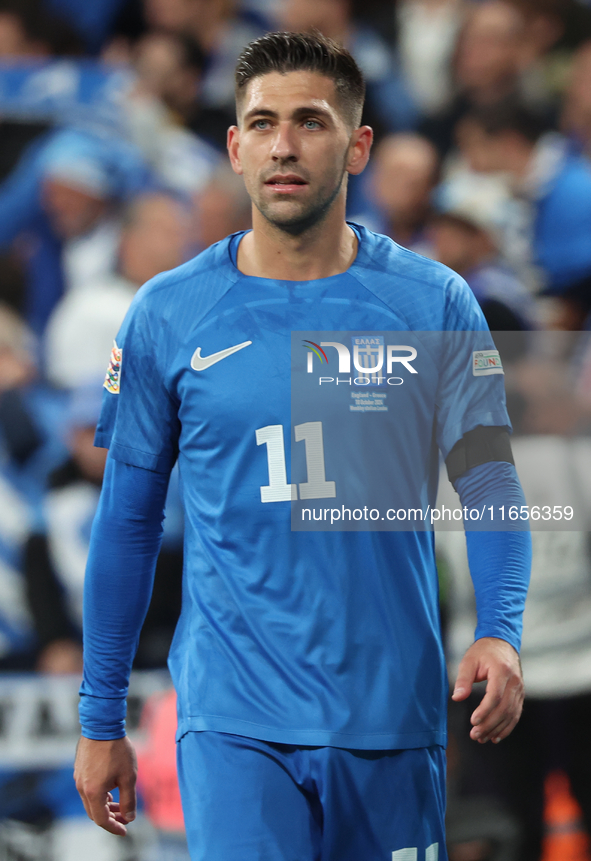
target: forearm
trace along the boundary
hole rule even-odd
[[[130,672],[143,621],[149,605],[156,562],[161,540],[163,513],[168,481],[167,475],[123,464],[108,457],[103,488],[92,532],[85,582],[84,602],[84,676],[81,691],[80,715],[83,736],[96,739],[112,739],[124,735],[125,700]]]
[[[467,528],[466,537],[469,565],[475,591],[478,620],[475,638],[494,637],[507,640],[518,652],[521,644],[522,617],[529,580],[531,564],[531,535],[528,528],[522,523],[516,523],[513,530],[500,531],[494,528],[495,524],[491,523],[486,531]],[[511,464],[495,461],[472,468],[454,482],[463,506],[480,509],[484,506],[516,505],[520,506],[526,502],[514,468]]]

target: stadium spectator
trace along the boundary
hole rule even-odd
[[[24,570],[27,586],[28,603],[41,649],[37,663],[38,670],[53,673],[76,672],[81,668],[81,630],[83,581],[91,527],[98,502],[107,450],[94,447],[94,438],[101,401],[102,388],[98,380],[80,386],[73,391],[67,418],[69,456],[50,476],[49,489],[44,502],[44,519],[31,530],[24,547]],[[141,638],[135,666],[142,668],[164,667],[179,612],[182,568],[182,556],[179,541],[173,530],[160,553],[155,583],[155,593]],[[176,485],[173,480],[169,497],[171,508],[175,506]]]
[[[279,29],[302,32],[318,31],[344,45],[353,53],[366,78],[367,92],[364,120],[372,126],[378,138],[385,133],[412,129],[418,120],[418,112],[400,68],[394,49],[377,31],[354,16],[352,3],[348,0],[285,0],[276,7],[276,12]]]
[[[0,246],[7,247],[20,236],[19,248],[25,260],[27,277],[26,318],[36,333],[41,335],[53,307],[63,293],[70,289],[84,289],[91,280],[114,269],[120,230],[119,209],[122,201],[150,186],[153,179],[138,149],[114,136],[104,136],[67,128],[53,133],[27,150],[14,171],[0,187]]]
[[[85,550],[102,480],[106,452],[92,446],[97,407],[94,402],[100,402],[100,389],[96,384],[91,390],[77,389],[68,418],[71,459],[51,476],[49,492],[45,500],[46,531],[34,530],[25,544],[24,565],[29,605],[41,649],[36,668],[43,673],[80,673],[82,666],[82,652],[79,621],[82,610],[82,591]]]
[[[51,142],[44,152],[42,160],[41,204],[55,233],[64,242],[62,254],[66,291],[84,289],[90,281],[104,273],[109,273],[114,269],[121,224],[120,212],[121,190],[120,184],[125,167],[123,160],[126,155],[131,162],[131,169],[143,173],[143,166],[137,154],[128,150],[120,141],[104,141],[72,132],[65,133]],[[141,175],[140,182],[146,178]]]
[[[416,134],[401,133],[383,138],[376,148],[372,158],[370,173],[365,183],[367,214],[362,209],[360,217],[353,216],[353,220],[359,220],[381,233],[385,234],[407,248],[429,256],[429,245],[424,228],[432,210],[432,195],[438,179],[439,161],[437,151],[428,140]]]
[[[424,116],[434,115],[447,109],[453,95],[452,62],[457,36],[463,21],[465,9],[464,0],[401,0],[396,6],[396,16],[401,63],[414,98]]]
[[[457,48],[456,73],[459,86],[477,102],[484,103],[496,102],[514,91],[521,66],[524,47],[525,22],[514,7],[503,0],[488,0],[472,11],[461,34]]]
[[[591,168],[585,159],[569,151],[567,141],[556,133],[544,134],[539,117],[520,103],[509,101],[475,110],[462,121],[460,128],[460,145],[472,168],[482,171],[505,171],[509,176],[515,198],[528,204],[526,212],[528,223],[525,227],[532,237],[530,246],[531,262],[541,269],[541,286],[546,293],[556,296],[568,311],[571,324],[575,329],[581,327],[591,306],[591,245],[589,238],[591,231]]]
[[[588,158],[591,157],[591,41],[586,41],[577,51],[573,59],[569,83],[566,89],[561,116],[561,128],[563,132],[571,137],[575,146],[584,152]]]
[[[5,306],[0,306],[0,473],[16,493],[24,499],[29,507],[30,522],[36,522],[40,517],[40,509],[47,475],[60,463],[65,451],[61,430],[65,406],[63,397],[58,393],[51,391],[39,380],[36,357],[36,342],[31,332],[16,312]]]
[[[204,108],[201,102],[201,83],[204,55],[191,37],[184,34],[161,32],[150,32],[139,39],[135,45],[131,57],[136,78],[125,94],[123,123],[125,131],[143,155],[162,184],[180,194],[189,196],[201,190],[220,160],[219,147],[224,147],[227,128],[231,121],[223,111]]]
[[[169,195],[152,193],[141,196],[131,201],[123,215],[116,270],[88,284],[87,289],[70,292],[60,300],[49,321],[46,336],[46,372],[49,380],[57,387],[73,388],[99,376],[104,372],[115,337],[127,310],[138,288],[155,275],[179,265],[186,260],[189,243],[189,212],[183,204]]]
[[[552,99],[560,97],[563,91],[573,51],[585,41],[591,38],[591,10],[589,3],[576,0],[509,0],[526,18],[526,62],[533,73],[531,83],[545,90]]]
[[[458,39],[455,55],[454,72],[456,87],[456,97],[450,105],[438,114],[426,118],[419,129],[435,143],[441,153],[446,154],[452,147],[454,140],[454,130],[458,121],[473,107],[491,105],[517,94],[525,96],[522,75],[527,57],[526,22],[524,15],[507,0],[486,0],[472,5]]]
[[[534,321],[533,299],[522,283],[500,257],[494,225],[474,211],[459,209],[438,213],[429,224],[429,232],[433,257],[459,273],[467,281],[480,305],[490,329],[494,332],[519,331],[532,328]],[[504,353],[496,338],[497,347]]]
[[[28,532],[40,521],[45,478],[63,457],[65,449],[58,434],[64,412],[58,400],[37,381],[33,336],[16,313],[5,306],[0,306],[0,670],[33,670],[39,647],[27,599],[22,567],[22,547]]]
[[[242,181],[231,171],[230,167],[224,165],[218,169],[201,194],[195,196],[194,205],[193,243],[195,251],[201,251],[223,238],[230,233],[249,228],[251,224],[250,200],[247,195]]]
[[[189,35],[182,33],[151,31],[141,38],[134,47],[133,56],[135,69],[138,75],[138,87],[135,96],[144,94],[154,97],[167,107],[176,121],[219,149],[225,150],[227,130],[233,119],[225,110],[213,107],[208,108],[203,105],[201,95],[203,75],[206,64],[206,56],[195,40]]]
[[[0,5],[0,58],[4,67],[4,89],[6,77],[10,74],[14,62],[22,69],[26,64],[37,64],[52,57],[74,56],[80,53],[80,45],[75,33],[64,18],[58,17],[39,0],[1,0]],[[6,116],[4,110],[0,119],[0,180],[4,179],[15,166],[24,148],[35,138],[50,128],[46,117],[19,116]]]
[[[152,95],[158,98],[175,114],[184,121],[193,109],[198,98],[201,76],[205,63],[205,56],[198,44],[189,36],[172,32],[158,31],[149,31],[137,43],[134,48],[135,68],[139,78],[139,85]]]
[[[235,120],[233,71],[237,56],[246,44],[265,30],[265,21],[245,9],[235,0],[144,0],[145,15],[149,26],[153,29],[189,34],[198,44],[207,58],[207,68],[202,83],[202,100],[205,107],[226,111],[229,126]]]

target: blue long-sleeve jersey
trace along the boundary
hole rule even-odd
[[[424,524],[404,531],[388,531],[385,513],[375,528],[313,531],[292,530],[292,506],[341,508],[367,492],[359,477],[369,475],[375,497],[416,512],[434,504],[438,469],[437,447],[446,456],[462,435],[479,425],[508,426],[499,358],[471,291],[451,270],[401,249],[386,238],[356,227],[360,243],[355,263],[344,274],[309,282],[281,282],[245,276],[234,265],[240,234],[219,243],[185,266],[161,276],[140,290],[118,336],[106,382],[105,402],[96,442],[109,446],[111,460],[151,477],[160,499],[172,464],[178,459],[186,521],[183,607],[169,662],[179,701],[179,735],[191,730],[216,730],[279,742],[365,749],[402,748],[444,744],[447,686],[440,632],[433,534]],[[87,589],[86,667],[81,714],[88,733],[117,730],[139,619],[144,611],[158,533],[159,511],[137,511],[125,538],[115,523],[106,545],[100,519],[94,541],[104,546],[91,552]],[[514,577],[510,551],[508,590],[498,578],[501,612],[484,613],[480,636],[500,636],[518,644],[518,618],[523,605],[525,576]],[[351,393],[371,389],[374,408],[354,409]],[[106,483],[112,506],[127,502]],[[145,553],[146,520],[155,542]],[[305,345],[291,339],[294,332],[305,332]],[[303,373],[307,385],[301,390],[296,378]],[[307,389],[324,395],[300,397]]]

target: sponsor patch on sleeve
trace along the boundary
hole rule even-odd
[[[111,393],[115,394],[119,394],[120,390],[121,368],[122,362],[122,349],[117,346],[116,342],[114,342],[103,386]]]
[[[504,374],[501,358],[497,350],[485,350],[483,351],[477,351],[473,352],[472,363],[473,376],[486,376],[496,374]]]

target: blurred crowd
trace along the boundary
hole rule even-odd
[[[521,434],[526,491],[540,492],[540,464],[561,464],[547,479],[562,482],[565,503],[577,500],[591,514],[584,488],[591,485],[591,459],[584,443],[574,449],[564,441],[584,438],[591,426],[591,190],[591,3],[583,0],[95,0],[0,0],[0,670],[75,674],[81,667],[81,595],[89,532],[101,485],[105,453],[92,447],[106,365],[117,330],[138,287],[158,273],[182,263],[227,234],[250,227],[250,204],[240,179],[231,172],[225,153],[226,130],[234,122],[233,69],[242,46],[268,30],[318,30],[349,47],[368,81],[364,121],[374,127],[375,145],[369,168],[349,183],[348,217],[452,268],[466,279],[494,332],[507,367],[508,400],[515,429]],[[544,775],[557,764],[567,770],[591,834],[591,745],[578,730],[591,719],[591,543],[581,531],[534,538],[533,608],[526,620],[524,663],[531,693],[525,714],[528,754],[506,756],[503,768],[457,746],[451,765],[457,861],[541,857]],[[182,559],[182,514],[173,477],[154,595],[135,662],[138,668],[164,667],[180,602]],[[464,548],[448,535],[441,543],[448,644],[452,668],[473,630]],[[547,744],[558,725],[576,746]],[[468,815],[461,812],[481,794],[485,800]],[[466,822],[485,822],[480,831],[464,827]],[[0,819],[4,815],[0,778]]]

